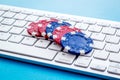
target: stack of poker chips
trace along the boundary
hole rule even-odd
[[[64,21],[60,21],[56,19],[50,18],[52,19],[48,19],[40,20],[36,22],[31,22],[29,25],[29,29],[28,27],[27,31],[31,36],[38,37],[44,37],[46,39],[50,39],[57,43],[57,44],[61,45],[64,51],[72,54],[79,55],[84,55],[92,51],[93,44],[93,40],[89,37],[86,34],[82,33],[80,29],[76,28],[69,23]]]

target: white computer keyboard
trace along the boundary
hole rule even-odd
[[[9,58],[32,63],[46,66],[75,72],[98,77],[108,79],[120,79],[120,23],[118,22],[111,21],[99,19],[76,16],[51,12],[44,11],[31,9],[22,8],[11,6],[4,5],[0,5],[0,56],[3,57]],[[43,37],[37,38],[31,37],[26,31],[27,28],[29,23],[33,21],[36,21],[41,19],[45,19],[46,18],[55,18],[61,20],[66,21],[70,23],[74,26],[81,29],[84,33],[91,37],[94,41],[94,48],[92,52],[84,56],[78,56],[66,53],[62,51],[61,52],[62,47],[49,40],[45,40]]]

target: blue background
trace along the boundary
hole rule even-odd
[[[98,18],[112,20],[116,21],[120,21],[120,4],[119,6],[120,0],[70,0],[72,1],[68,0],[0,0],[0,4],[4,4],[17,6],[30,8],[44,10],[56,12],[62,13],[66,13],[68,14],[84,16]],[[24,63],[17,61],[10,60],[2,58],[0,58],[0,80],[67,80],[98,80],[98,78],[88,76],[80,74],[70,72],[54,69],[41,66],[25,63]]]

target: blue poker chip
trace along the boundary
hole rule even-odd
[[[53,35],[52,34],[54,30],[58,27],[63,26],[71,26],[71,24],[67,22],[61,21],[63,22],[51,22],[51,23],[47,25],[46,30],[47,36],[51,39],[53,39]]]
[[[63,47],[64,51],[68,52],[72,54],[79,55],[84,55],[92,51],[93,47],[93,40],[89,37],[83,33],[81,32],[68,32],[70,33],[66,33],[61,39],[61,46]]]

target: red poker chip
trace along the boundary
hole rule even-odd
[[[46,26],[52,21],[59,21],[57,19],[51,18],[48,20],[40,20],[36,22],[32,22],[28,25],[30,26],[27,30],[28,33],[33,36],[38,37],[45,36],[43,37],[48,38],[45,31],[46,31]]]
[[[49,20],[40,20],[37,25],[39,28],[38,28],[40,33],[42,34],[40,35],[46,38],[48,38],[46,34],[46,28],[49,23],[53,21],[59,21],[56,19],[52,18]]]
[[[75,31],[80,32],[81,30],[77,28],[73,27],[66,26],[62,26],[57,28],[53,31],[53,40],[58,44],[60,44],[62,36],[67,33],[70,32]]]
[[[36,37],[40,37],[41,35],[38,30],[38,28],[37,23],[33,22],[28,25],[30,26],[27,30],[27,32],[31,35]]]

